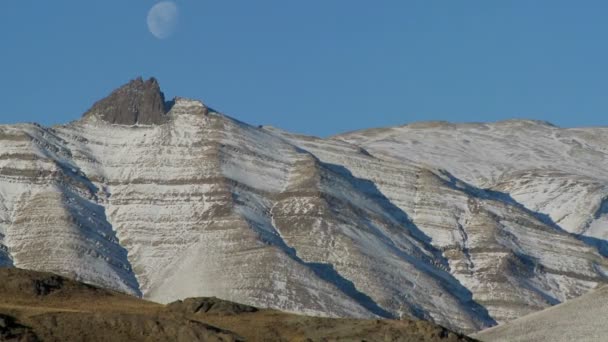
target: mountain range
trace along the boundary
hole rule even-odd
[[[467,334],[503,323],[576,297],[608,282],[608,128],[560,128],[544,122],[526,120],[465,124],[429,122],[351,132],[327,138],[302,135],[267,126],[253,126],[224,115],[197,100],[178,98],[167,102],[157,80],[137,78],[93,105],[78,121],[50,127],[33,124],[0,125],[0,266],[52,272],[95,285],[164,304],[189,297],[216,297],[254,306],[316,316],[359,318],[421,318]]]

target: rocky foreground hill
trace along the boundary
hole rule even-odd
[[[403,320],[371,320],[337,319],[299,316],[272,310],[261,310],[253,307],[212,298],[192,298],[165,305],[150,302],[115,292],[80,283],[52,274],[14,269],[0,269],[0,325],[0,341],[34,342],[39,341],[208,341],[325,341],[338,340],[361,341],[474,341],[471,339],[425,321]]]
[[[318,316],[361,318],[417,317],[463,332],[472,332],[514,319],[583,294],[607,281],[606,238],[608,229],[608,128],[563,129],[541,122],[519,120],[487,124],[420,123],[398,127],[353,132],[326,139],[300,135],[265,126],[254,127],[224,115],[195,100],[179,98],[167,102],[156,80],[136,79],[95,104],[80,120],[51,128],[32,124],[0,125],[0,265],[57,273],[71,278],[165,304],[188,297],[213,296],[254,306]]]

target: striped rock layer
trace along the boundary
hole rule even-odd
[[[166,104],[156,81],[137,79],[96,104],[81,120],[49,128],[34,124],[0,125],[0,265],[60,273],[79,280],[164,303],[187,297],[214,296],[233,301],[306,314],[337,317],[419,317],[466,333],[504,322],[578,296],[607,281],[608,260],[603,256],[608,228],[608,128],[562,129],[538,122],[522,121],[464,125],[429,123],[349,133],[326,139],[294,134],[270,127],[253,127],[212,110],[198,101],[180,98]]]

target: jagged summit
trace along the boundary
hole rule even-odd
[[[117,89],[105,98],[95,103],[83,116],[85,118],[95,116],[109,123],[124,125],[133,125],[137,124],[150,125],[156,125],[164,123],[167,118],[167,114],[170,106],[166,102],[157,79],[151,78],[145,81],[140,76]]]

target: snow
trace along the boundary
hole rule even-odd
[[[466,125],[432,124],[357,132],[330,139],[308,137],[270,128],[253,127],[211,110],[199,101],[177,98],[165,125],[114,126],[93,118],[51,128],[34,125],[0,126],[0,263],[62,273],[95,284],[165,302],[192,296],[214,296],[249,304],[314,315],[360,317],[414,315],[463,331],[473,331],[573,298],[606,281],[607,261],[593,248],[567,232],[604,240],[606,219],[606,172],[603,130],[564,130],[536,122]]]
[[[550,341],[554,342],[579,341],[597,342],[605,341],[608,330],[604,318],[608,313],[608,287],[605,286],[590,293],[564,303],[523,317],[505,324],[485,330],[472,336],[486,342],[501,341],[517,342],[522,341]]]
[[[595,220],[602,220],[595,213],[608,195],[608,134],[608,128],[562,129],[543,122],[520,120],[512,120],[490,124],[422,123],[390,128],[359,131],[337,136],[333,139],[360,145],[377,157],[388,160],[417,163],[447,170],[455,176],[477,187],[493,189],[509,194],[513,199],[532,211],[544,214],[566,231],[591,237],[605,239],[605,234],[598,233],[596,228],[592,235],[588,231]]]

